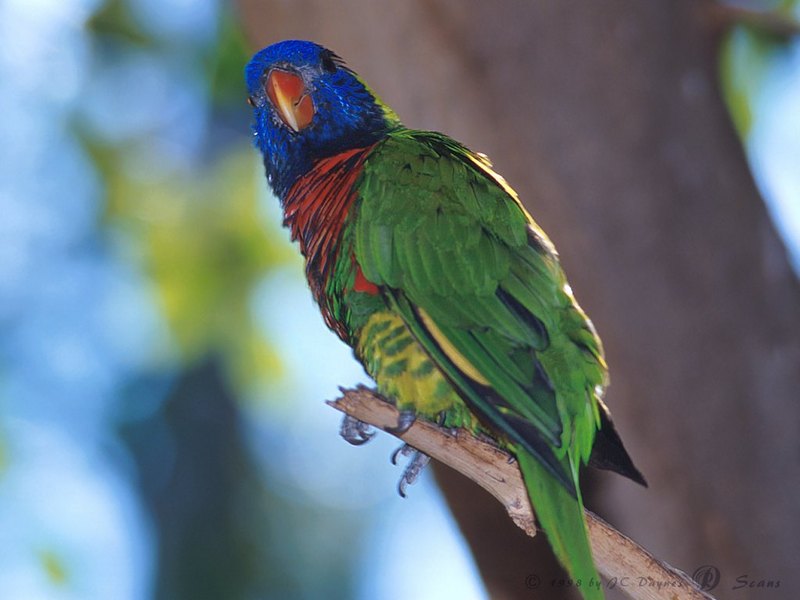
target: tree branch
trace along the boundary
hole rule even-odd
[[[395,436],[408,444],[458,471],[488,491],[504,506],[512,520],[532,538],[536,533],[533,514],[518,467],[509,454],[499,449],[489,439],[480,439],[463,430],[457,430],[454,435],[430,422],[418,420],[405,433]],[[696,583],[680,571],[655,558],[643,548],[589,511],[585,512],[595,561],[599,571],[606,579],[606,588],[616,587],[629,597],[637,600],[714,599],[710,595],[700,590]],[[399,413],[396,408],[368,388],[360,387],[354,390],[341,389],[343,396],[327,404],[359,420],[384,430],[397,425]],[[536,582],[545,587],[549,582]]]

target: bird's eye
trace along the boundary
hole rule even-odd
[[[322,68],[325,72],[332,73],[337,70],[337,66],[334,53],[328,50],[327,50],[322,53],[321,60],[321,64]]]
[[[247,98],[247,102],[251,107],[255,108],[256,106],[256,104],[254,99],[252,96],[248,96]]]

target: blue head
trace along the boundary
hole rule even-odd
[[[256,145],[263,154],[268,179],[276,195],[283,199],[290,186],[313,165],[314,161],[353,148],[363,147],[373,143],[399,124],[396,115],[377,98],[358,76],[345,66],[342,60],[331,51],[313,42],[292,40],[274,44],[256,53],[245,69],[249,103],[253,106],[255,116],[254,131]]]

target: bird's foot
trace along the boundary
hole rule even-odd
[[[436,421],[436,424],[447,434],[452,437],[457,437],[459,428],[447,425],[447,411],[443,411],[438,414]]]
[[[349,443],[356,446],[359,446],[369,441],[374,437],[375,433],[372,428],[372,426],[349,415],[344,415],[340,429],[340,435]]]
[[[404,471],[398,484],[398,492],[400,496],[404,498],[407,496],[406,491],[407,486],[415,483],[425,467],[430,461],[430,457],[422,452],[405,443],[392,454],[391,459],[392,464],[397,465],[399,456],[412,456]]]
[[[384,430],[389,433],[395,435],[401,435],[408,431],[409,428],[413,425],[416,420],[416,412],[412,410],[400,410],[397,425],[393,427],[384,427]]]

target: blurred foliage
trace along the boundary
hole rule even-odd
[[[118,41],[139,46],[152,46],[155,42],[152,37],[143,31],[135,22],[130,12],[128,2],[124,0],[108,0],[100,6],[86,23],[87,31],[95,36],[106,36]]]
[[[190,600],[283,597],[352,598],[353,556],[334,550],[345,531],[359,532],[364,519],[340,513],[333,519],[328,509],[292,501],[274,492],[274,483],[252,457],[241,401],[282,375],[281,350],[269,342],[255,321],[252,296],[270,272],[298,258],[275,223],[267,222],[259,205],[265,182],[250,140],[249,112],[244,101],[242,73],[250,52],[230,8],[221,4],[214,37],[207,44],[160,38],[141,26],[132,9],[135,0],[109,0],[87,23],[97,48],[107,56],[124,55],[132,49],[163,57],[165,63],[177,57],[200,76],[202,93],[196,99],[203,139],[188,161],[160,164],[152,131],[145,130],[121,142],[103,139],[81,124],[75,125],[103,180],[106,199],[100,229],[120,259],[138,265],[146,276],[169,330],[170,345],[153,349],[153,371],[128,385],[127,402],[132,404],[163,386],[159,381],[176,379],[155,411],[123,422],[120,429],[135,458],[142,497],[153,518],[158,547],[155,598]],[[309,547],[308,538],[319,540]]]
[[[68,571],[61,559],[57,554],[49,550],[42,550],[40,553],[40,558],[43,568],[49,579],[56,587],[62,587],[67,582],[68,576]]]
[[[768,73],[781,53],[785,52],[792,39],[800,30],[800,2],[796,0],[766,0],[754,2],[721,2],[737,10],[737,21],[723,39],[720,51],[720,74],[722,91],[738,133],[745,139],[751,131],[756,104]]]
[[[156,285],[160,303],[184,360],[191,363],[212,351],[222,356],[234,382],[244,387],[260,377],[274,377],[280,374],[278,354],[263,338],[253,320],[250,295],[267,270],[293,256],[281,237],[268,235],[258,209],[252,154],[249,149],[222,156],[205,170],[154,182],[135,182],[113,175],[109,181],[109,220],[135,238],[147,271]]]
[[[773,36],[752,29],[745,26],[737,26],[728,34],[723,42],[721,54],[721,80],[724,95],[735,126],[740,136],[744,138],[750,132],[753,120],[754,104],[758,98],[758,93],[762,88],[765,75],[780,47],[781,41]]]
[[[211,90],[211,97],[212,103],[218,106],[226,105],[240,107],[242,102],[243,88],[243,69],[251,54],[242,30],[231,11],[225,11],[222,15],[220,21],[219,41],[215,50],[207,62],[207,72]]]
[[[258,381],[281,375],[279,353],[267,343],[254,323],[250,297],[266,272],[294,256],[281,237],[275,235],[275,224],[267,224],[259,213],[258,194],[262,185],[254,173],[255,160],[249,142],[247,125],[240,120],[243,111],[242,72],[249,57],[244,38],[229,9],[221,11],[217,40],[197,53],[208,85],[208,102],[212,125],[232,119],[233,132],[211,136],[214,144],[198,166],[149,178],[131,176],[122,166],[129,147],[100,145],[89,137],[85,141],[104,176],[107,189],[106,221],[119,234],[126,236],[148,274],[156,286],[159,302],[180,352],[180,360],[191,364],[211,352],[221,357],[233,382],[243,391]],[[118,44],[155,45],[153,39],[135,25],[125,0],[111,0],[91,19],[90,28],[105,40]]]

